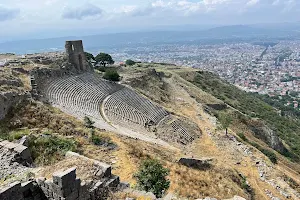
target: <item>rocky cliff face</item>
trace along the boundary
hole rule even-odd
[[[251,120],[251,121],[248,125],[248,126],[253,133],[255,137],[259,138],[260,139],[266,143],[273,149],[281,153],[283,153],[287,151],[287,150],[280,139],[279,138],[276,133],[265,124],[256,120]]]
[[[26,94],[23,89],[23,84],[21,80],[11,75],[1,73],[0,84],[0,120],[4,118],[9,111],[12,106],[17,104],[23,100],[25,99]]]

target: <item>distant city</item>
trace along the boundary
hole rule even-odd
[[[271,96],[279,96],[292,95],[294,100],[285,103],[298,109],[298,100],[300,89],[300,40],[294,41],[281,41],[274,43],[229,43],[204,45],[182,44],[171,44],[157,45],[145,47],[116,49],[110,52],[113,58],[118,61],[123,61],[129,58],[136,61],[147,62],[166,63],[175,64],[179,66],[188,66],[213,72],[217,74],[222,78],[235,85],[249,92],[256,92],[262,94],[267,94]]]
[[[98,52],[105,52],[111,54],[113,58],[117,63],[121,63],[128,59],[136,61],[145,62],[168,63],[180,66],[188,66],[210,71],[217,74],[222,78],[248,92],[254,92],[280,98],[284,97],[283,101],[285,105],[299,109],[300,89],[300,44],[299,35],[300,25],[288,29],[288,27],[274,29],[260,29],[249,26],[241,26],[223,27],[196,32],[177,32],[179,31],[157,32],[125,33],[103,35],[87,36],[83,37],[85,50],[96,55]],[[20,55],[27,53],[54,51],[62,51],[64,47],[61,44],[68,39],[80,39],[79,38],[58,38],[4,43],[0,44],[0,52],[16,53]],[[0,66],[6,62],[0,59]]]

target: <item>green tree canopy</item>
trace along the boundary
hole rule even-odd
[[[107,69],[104,74],[103,77],[104,79],[112,81],[118,81],[120,80],[120,76],[116,70],[114,69]]]
[[[221,113],[218,115],[218,119],[221,125],[221,128],[226,130],[226,136],[228,133],[228,129],[229,127],[232,122],[232,118],[230,114],[228,114],[221,112],[223,113]]]
[[[138,172],[135,175],[135,176],[137,180],[137,185],[139,188],[148,192],[152,192],[154,194],[158,197],[162,197],[162,196],[167,189],[168,189],[170,185],[170,181],[166,178],[169,174],[169,170],[163,167],[158,160],[150,159],[146,159],[148,160],[143,161],[139,168]]]
[[[91,60],[95,60],[95,59],[94,55],[88,52],[84,52],[87,60],[90,61]]]
[[[129,59],[127,60],[126,60],[125,64],[131,66],[135,64],[136,62],[130,59]]]
[[[110,55],[106,53],[99,53],[95,58],[96,62],[105,67],[107,64],[114,64],[114,60],[112,59],[111,55]]]

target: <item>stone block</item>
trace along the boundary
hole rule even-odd
[[[14,151],[20,154],[27,149],[29,149],[27,147],[19,144],[15,144]]]
[[[21,191],[21,183],[19,182],[15,182],[11,184],[8,187],[4,188],[1,190],[0,191],[0,199],[3,200],[21,200],[23,199]]]
[[[28,181],[26,182],[21,184],[21,191],[23,192],[29,190],[33,190],[34,186],[33,181]]]
[[[54,193],[59,196],[63,197],[64,195],[63,188],[61,186],[54,184],[53,183],[52,188],[53,193]]]
[[[5,145],[9,143],[9,141],[5,140],[4,140],[0,142],[0,146],[5,147]]]
[[[14,147],[14,151],[15,151],[19,154],[22,159],[23,160],[30,164],[33,163],[32,156],[31,158],[31,153],[29,149],[29,148],[26,147],[22,145],[17,146],[15,149]]]
[[[65,198],[67,200],[77,200],[79,197],[79,190],[75,190],[77,191],[74,191]]]
[[[36,179],[37,184],[41,187],[44,187],[45,185],[46,178],[42,177],[40,177]]]
[[[112,179],[110,179],[106,182],[105,187],[107,187],[111,189],[112,190],[116,190],[120,182],[120,180],[118,176],[114,176],[114,175],[110,178]]]
[[[7,142],[4,147],[8,149],[12,150],[17,146],[19,145],[11,142]]]
[[[76,179],[76,168],[71,168],[63,172],[54,173],[53,176],[53,183],[59,186],[64,187],[64,188],[69,186],[73,184],[75,184],[74,183]]]

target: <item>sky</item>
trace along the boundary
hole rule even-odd
[[[158,26],[162,27],[188,24],[199,25],[223,25],[244,24],[267,23],[290,22],[300,21],[300,0],[62,0],[0,0],[0,42],[10,40],[32,38],[40,38],[97,34],[108,32],[125,32],[131,30],[140,30],[152,27]]]

